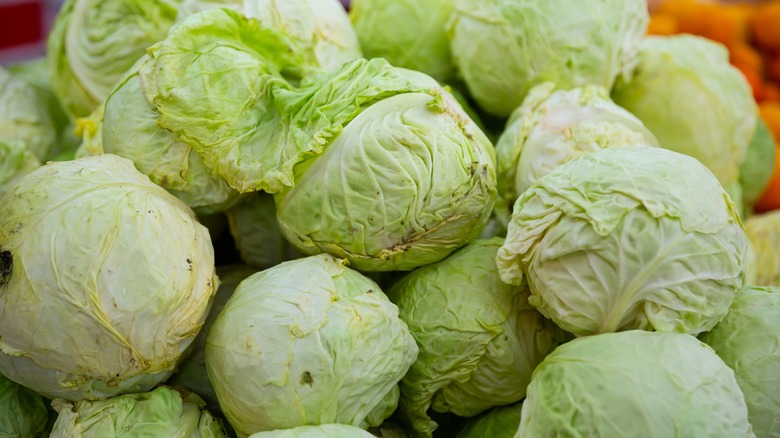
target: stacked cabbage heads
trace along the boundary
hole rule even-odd
[[[780,437],[780,213],[761,210],[775,180],[776,149],[771,113],[760,117],[747,80],[730,64],[726,47],[692,36],[646,36],[649,18],[646,0],[354,0],[346,8],[337,0],[66,0],[53,24],[45,56],[0,70],[0,436],[35,438],[305,438]]]

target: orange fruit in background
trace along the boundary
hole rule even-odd
[[[753,69],[749,68],[744,68],[737,66],[743,74],[749,83],[753,92],[753,95],[756,101],[760,101],[764,100],[764,82],[762,77],[760,73]]]
[[[776,154],[774,173],[765,191],[762,196],[754,207],[757,212],[763,212],[780,208],[780,153]]]
[[[780,55],[775,55],[770,61],[767,70],[767,74],[770,79],[777,82],[780,82]]]
[[[760,47],[770,50],[780,50],[780,2],[775,1],[756,6],[754,11],[751,15],[750,24],[752,36],[754,40]]]
[[[764,101],[759,104],[760,115],[772,132],[776,142],[780,139],[780,102],[772,101]]]
[[[764,60],[760,52],[753,47],[743,42],[738,42],[729,47],[730,60],[733,65],[737,66],[740,70],[749,69],[761,73],[764,69]]]
[[[766,82],[763,86],[763,101],[775,101],[780,102],[780,85],[770,82]]]
[[[659,13],[651,15],[647,33],[651,35],[672,35],[678,33],[679,28],[678,23],[676,18],[668,14]]]

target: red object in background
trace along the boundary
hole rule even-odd
[[[29,44],[38,43],[44,38],[43,23],[43,4],[39,1],[22,1],[7,3],[2,0],[0,0],[0,49]]]

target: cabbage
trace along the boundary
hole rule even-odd
[[[23,177],[0,201],[0,292],[0,373],[48,397],[74,400],[103,398],[129,392],[147,391],[168,377],[204,322],[217,282],[213,251],[207,230],[199,224],[189,208],[138,172],[129,161],[111,154],[71,161],[52,162]]]
[[[616,103],[634,113],[655,135],[662,147],[697,158],[710,169],[724,186],[738,180],[739,165],[744,161],[747,147],[753,135],[757,118],[757,107],[748,82],[740,72],[729,63],[729,52],[723,45],[688,34],[669,37],[647,36],[642,45],[635,75],[630,80],[618,81],[612,94]]]
[[[450,27],[452,56],[466,86],[478,105],[488,113],[504,118],[519,106],[532,86],[547,81],[553,82],[562,88],[593,84],[610,89],[617,77],[630,75],[637,61],[636,56],[649,20],[646,0],[592,0],[586,1],[556,0],[455,0],[455,10]]]
[[[742,287],[746,273],[747,240],[734,204],[711,173],[694,158],[660,148],[625,147],[606,149],[582,156],[559,167],[537,181],[517,200],[504,245],[498,252],[497,263],[502,280],[514,284],[529,283],[531,291],[530,303],[564,329],[578,336],[633,329],[639,329],[696,334],[709,330],[725,315],[736,291]]]
[[[568,90],[556,90],[554,83],[548,82],[534,87],[527,96],[520,107],[513,112],[505,130],[496,145],[498,176],[498,197],[494,213],[504,224],[508,223],[514,201],[537,180],[560,165],[580,155],[611,147],[632,146],[658,146],[656,139],[637,118],[611,101],[607,90],[599,86],[589,85]]]
[[[527,288],[509,285],[499,279],[495,260],[502,238],[475,241],[438,263],[420,268],[406,276],[389,290],[388,297],[398,305],[401,319],[407,323],[419,347],[419,356],[401,382],[401,396],[399,408],[406,422],[423,435],[430,436],[437,426],[426,411],[450,412],[465,417],[474,416],[492,407],[516,402],[522,399],[534,369],[563,339],[563,332],[529,304]]]
[[[447,26],[454,8],[455,0],[352,0],[350,7],[350,16],[365,56],[369,58],[384,58],[393,65],[423,72],[442,82],[447,82],[453,79],[455,70],[450,56],[450,42],[447,32]]]
[[[57,15],[48,38],[47,48],[53,89],[67,113],[73,118],[87,116],[106,98],[123,75],[145,52],[147,48],[163,38],[175,21],[179,0],[66,0]]]
[[[399,394],[397,384],[417,356],[418,349],[405,323],[398,318],[398,310],[382,292],[377,284],[327,254],[286,262],[248,277],[238,287],[218,316],[208,335],[206,347],[206,367],[224,413],[239,435],[316,424],[337,423],[365,427],[378,425],[395,410]]]
[[[749,424],[747,408],[733,371],[708,346],[688,334],[635,331],[603,334],[577,339],[562,345],[547,357],[535,371],[522,408],[520,427],[515,436],[527,438],[573,436],[644,438],[691,437],[755,437]]]
[[[276,194],[277,215],[283,235],[298,249],[307,254],[326,252],[349,260],[356,269],[367,271],[407,270],[438,261],[478,236],[488,219],[495,197],[494,149],[489,141],[450,94],[429,77],[416,72],[392,67],[382,59],[349,63],[337,74],[323,77],[305,89],[290,93],[287,113],[293,115],[290,125],[305,127],[290,134],[303,145],[297,150],[325,148],[321,153],[313,153],[293,167],[292,187]]]
[[[151,392],[122,395],[105,400],[95,401],[80,400],[73,403],[61,399],[53,401],[53,406],[59,413],[50,436],[52,438],[72,438],[169,437],[196,438],[208,438],[227,437],[221,425],[204,407],[204,402],[195,393],[182,393],[166,387],[159,387]]]

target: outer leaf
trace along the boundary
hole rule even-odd
[[[185,0],[179,11],[180,19],[199,11],[217,7],[233,9],[248,17],[258,19],[263,26],[282,30],[297,43],[308,59],[324,71],[335,71],[345,63],[361,57],[360,45],[344,8],[338,0],[287,0],[283,1],[267,0]]]

